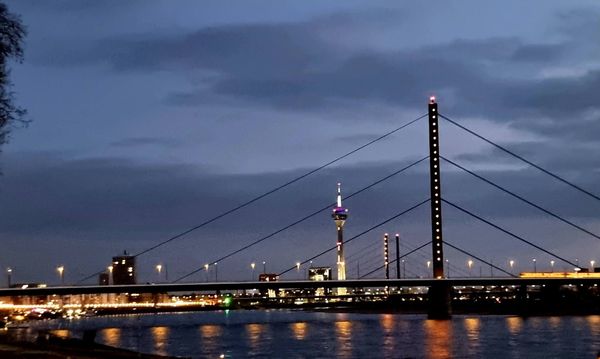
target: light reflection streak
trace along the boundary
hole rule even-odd
[[[395,336],[393,332],[395,325],[395,319],[394,315],[390,314],[384,314],[380,316],[380,324],[383,330],[383,349],[385,357],[394,357],[396,353],[395,352]]]
[[[247,324],[245,327],[247,333],[248,343],[251,349],[251,352],[257,351],[259,349],[261,341],[265,331],[265,324],[258,324],[254,323],[252,324]]]
[[[338,347],[336,355],[341,358],[348,358],[352,357],[352,327],[353,323],[349,321],[335,321],[335,326],[336,336]]]
[[[519,317],[507,317],[506,320],[507,327],[510,333],[510,334],[515,335],[519,334],[522,329],[523,325],[523,319]]]
[[[307,326],[308,328],[307,323],[303,322],[299,322],[295,323],[292,323],[291,326],[295,340],[303,340],[306,338]]]
[[[199,329],[201,336],[201,347],[203,348],[203,352],[208,353],[217,353],[219,348],[221,333],[222,335],[222,330],[221,326],[217,325],[208,324],[206,325],[201,325]]]
[[[451,358],[452,330],[452,322],[448,320],[426,320],[424,324],[425,328],[425,343],[426,347],[425,349],[427,357],[432,359]]]
[[[106,345],[114,347],[120,347],[121,345],[121,329],[119,328],[107,328],[102,331],[103,336],[103,340]]]
[[[157,354],[165,356],[167,355],[167,344],[169,333],[169,328],[164,326],[160,327],[155,327],[151,328],[151,332],[154,342],[154,349]]]

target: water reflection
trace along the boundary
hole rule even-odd
[[[592,316],[585,317],[590,331],[594,336],[596,336],[600,334],[600,316],[596,315]]]
[[[294,337],[297,340],[304,340],[306,336],[307,328],[307,323],[303,322],[300,322],[296,323],[292,323],[291,326]]]
[[[154,342],[154,349],[155,353],[161,355],[166,356],[168,353],[167,348],[167,344],[169,332],[169,328],[164,326],[160,327],[155,327],[151,328],[151,332]]]
[[[103,339],[103,341],[106,345],[116,347],[120,347],[121,345],[121,329],[119,328],[107,328],[102,331]]]
[[[383,349],[385,357],[393,357],[397,354],[395,348],[395,337],[394,333],[395,319],[394,315],[390,314],[384,314],[380,316],[380,325],[383,330]]]
[[[523,319],[519,317],[507,317],[506,320],[506,324],[509,332],[513,335],[520,334],[518,333],[522,330],[523,324]]]
[[[447,320],[426,320],[424,324],[425,330],[425,349],[427,358],[437,359],[444,358],[450,358],[451,356],[452,330],[451,321]]]
[[[255,351],[259,350],[262,338],[266,329],[264,324],[258,324],[254,323],[252,324],[248,324],[245,326],[246,330],[246,335],[248,339],[248,345],[250,346],[251,352],[255,352]]]
[[[68,339],[70,336],[70,331],[66,329],[59,329],[55,330],[51,330],[53,331],[51,333],[55,336],[62,339]]]
[[[201,325],[199,329],[200,329],[201,339],[201,347],[204,353],[215,353],[219,352],[219,346],[221,342],[221,338],[222,330],[221,326],[217,325]]]
[[[554,317],[550,317],[549,319],[550,327],[553,329],[558,329],[560,325],[561,319],[560,317],[556,316]]]
[[[337,353],[338,357],[345,358],[352,357],[352,322],[348,321],[335,321],[335,327],[336,337],[338,346],[337,347]]]
[[[464,321],[464,326],[467,332],[467,336],[470,341],[475,341],[479,340],[480,324],[480,319],[478,318],[465,318]]]

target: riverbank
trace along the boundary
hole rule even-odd
[[[22,359],[26,358],[37,359],[65,359],[69,358],[88,359],[106,358],[125,359],[135,358],[152,359],[172,359],[181,357],[171,357],[139,353],[137,352],[108,346],[78,339],[68,338],[60,338],[49,333],[40,333],[37,340],[34,342],[23,341],[12,337],[10,331],[3,331],[0,335],[0,358],[7,359],[11,359],[15,358]]]

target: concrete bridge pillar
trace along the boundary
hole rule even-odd
[[[444,280],[438,280],[429,288],[428,295],[428,319],[451,319],[451,299],[452,289],[449,283]]]

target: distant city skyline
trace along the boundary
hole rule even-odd
[[[124,249],[134,254],[328,161],[426,112],[429,95],[436,95],[441,112],[600,195],[600,140],[600,103],[596,100],[600,87],[600,44],[597,40],[600,5],[595,1],[503,1],[480,7],[479,3],[323,1],[309,4],[287,1],[221,3],[212,1],[66,1],[43,2],[15,0],[5,2],[28,28],[24,63],[11,65],[17,103],[29,111],[30,127],[14,130],[0,157],[0,239],[3,245],[0,268],[11,268],[11,282],[60,282],[55,268],[64,265],[65,281],[72,282],[107,267]],[[389,138],[289,188],[138,259],[136,274],[141,282],[156,279],[156,264],[168,265],[170,278],[178,277],[332,202],[332,188],[340,181],[349,194],[427,154],[426,120],[422,120]],[[487,144],[441,122],[441,154],[600,234],[600,204],[496,151]],[[512,199],[443,163],[443,195],[572,260],[600,262],[600,242]],[[324,213],[218,265],[220,279],[251,279],[250,263],[265,264],[276,273],[336,243],[329,213]],[[345,228],[345,239],[429,196],[426,164],[422,164],[344,203],[352,209],[352,219]],[[508,268],[511,259],[519,269],[549,268],[552,259],[452,210],[444,208],[444,238]],[[405,244],[415,247],[430,238],[429,213],[426,206],[345,247],[346,259],[365,248],[381,248],[383,232],[400,233]],[[408,268],[425,273],[426,259],[418,256],[407,259]],[[465,269],[467,257],[447,248],[445,257]],[[335,267],[334,252],[314,264]],[[356,263],[346,263],[347,277],[354,277]],[[189,279],[204,281],[204,271]],[[558,260],[552,269],[564,268]]]

